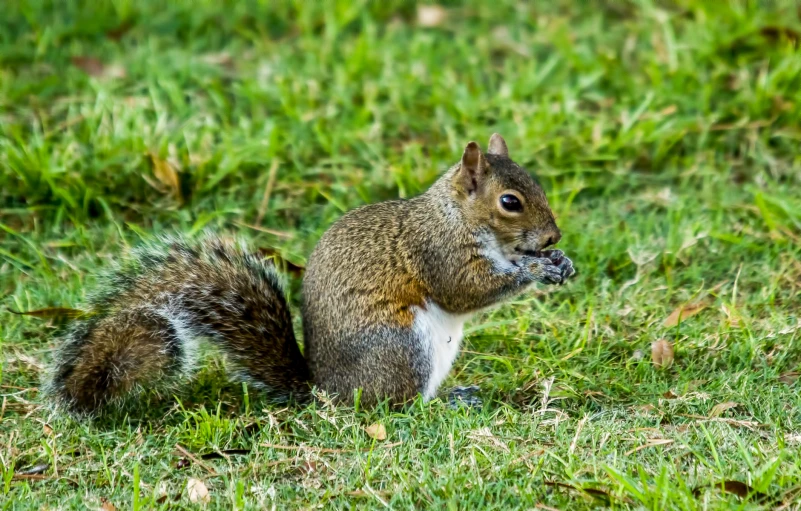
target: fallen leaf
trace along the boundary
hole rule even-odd
[[[52,436],[53,434],[53,428],[48,424],[43,422],[42,424],[43,432],[46,436]]]
[[[187,492],[190,502],[206,504],[210,502],[210,495],[207,487],[201,479],[189,478],[187,484]]]
[[[659,368],[667,368],[672,365],[674,358],[674,352],[672,344],[670,342],[663,339],[652,343],[652,361],[655,366]]]
[[[668,399],[675,399],[679,397],[679,396],[675,394],[672,390],[669,390],[662,395],[663,398]]]
[[[667,328],[673,327],[679,324],[679,321],[683,321],[701,312],[707,305],[699,303],[697,304],[680,306],[671,313],[664,321],[663,326]]]
[[[441,25],[447,17],[447,11],[442,6],[436,5],[419,5],[417,11],[417,21],[420,26],[427,27],[436,27]]]
[[[71,58],[72,64],[92,76],[102,76],[105,67],[102,61],[93,57],[87,57],[79,56]]]
[[[105,35],[110,39],[117,41],[121,39],[133,26],[133,22],[131,20],[127,20],[122,23],[116,27],[110,30],[106,31]]]
[[[93,57],[78,56],[71,59],[72,64],[91,76],[95,77],[118,78],[122,78],[126,76],[125,68],[119,65],[107,65],[97,58]]]
[[[162,191],[171,193],[176,199],[180,199],[181,195],[180,186],[180,182],[177,170],[174,165],[167,160],[161,158],[157,155],[151,152],[149,156],[151,160],[153,173],[162,186]]]
[[[670,115],[671,115],[677,111],[677,106],[675,105],[671,105],[667,107],[660,111],[660,114],[665,116]]]
[[[786,384],[790,385],[796,381],[801,373],[801,372],[797,371],[787,371],[789,372],[782,373],[779,377],[779,381]]]
[[[730,401],[731,402],[726,402],[720,403],[714,406],[710,412],[708,417],[712,418],[719,417],[725,411],[738,406],[738,403]]]
[[[116,508],[110,500],[103,498],[101,500],[101,510],[104,511],[116,511]]]
[[[117,64],[113,64],[105,67],[104,71],[103,76],[107,78],[112,78],[119,79],[127,77],[127,72],[125,68],[121,65]]]
[[[228,68],[233,67],[234,60],[231,54],[227,52],[220,52],[216,53],[212,53],[201,56],[201,61],[207,64],[211,65],[215,65]]]
[[[384,425],[380,423],[376,423],[366,427],[365,430],[369,437],[381,441],[385,440],[387,437],[386,430]]]
[[[692,492],[694,496],[698,497],[704,488],[715,488],[720,489],[725,492],[734,494],[741,498],[745,498],[752,494],[757,500],[764,500],[768,496],[765,494],[757,491],[743,482],[731,480],[727,480],[720,483],[714,484],[707,486],[695,488]]]

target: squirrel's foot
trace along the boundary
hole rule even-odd
[[[481,407],[483,403],[482,399],[477,394],[480,389],[478,386],[459,386],[451,389],[448,395],[448,405],[452,408],[459,408],[460,406],[475,407]]]

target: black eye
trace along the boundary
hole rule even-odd
[[[518,212],[523,210],[523,206],[519,198],[514,195],[510,194],[505,194],[500,197],[500,202],[502,207],[507,211],[514,212]]]

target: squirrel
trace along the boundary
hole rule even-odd
[[[460,350],[464,324],[473,314],[520,294],[533,283],[562,284],[576,273],[572,262],[559,250],[546,250],[562,238],[542,188],[529,172],[510,159],[505,140],[493,133],[485,155],[476,142],[468,142],[460,160],[419,196],[362,206],[343,215],[322,236],[308,260],[302,285],[302,320],[305,357],[298,347],[280,277],[271,261],[249,251],[245,245],[210,235],[194,243],[176,236],[138,248],[106,277],[104,286],[88,300],[88,313],[69,326],[56,353],[44,391],[59,405],[77,415],[93,415],[112,402],[163,379],[192,372],[199,340],[207,340],[231,361],[240,378],[276,398],[308,400],[316,386],[340,402],[353,403],[358,392],[360,403],[370,405],[384,399],[403,404],[421,394],[426,401],[434,398]]]

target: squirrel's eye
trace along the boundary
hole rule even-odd
[[[510,194],[505,194],[500,197],[500,203],[504,210],[511,212],[518,212],[523,210],[523,206],[519,198],[514,195]]]

